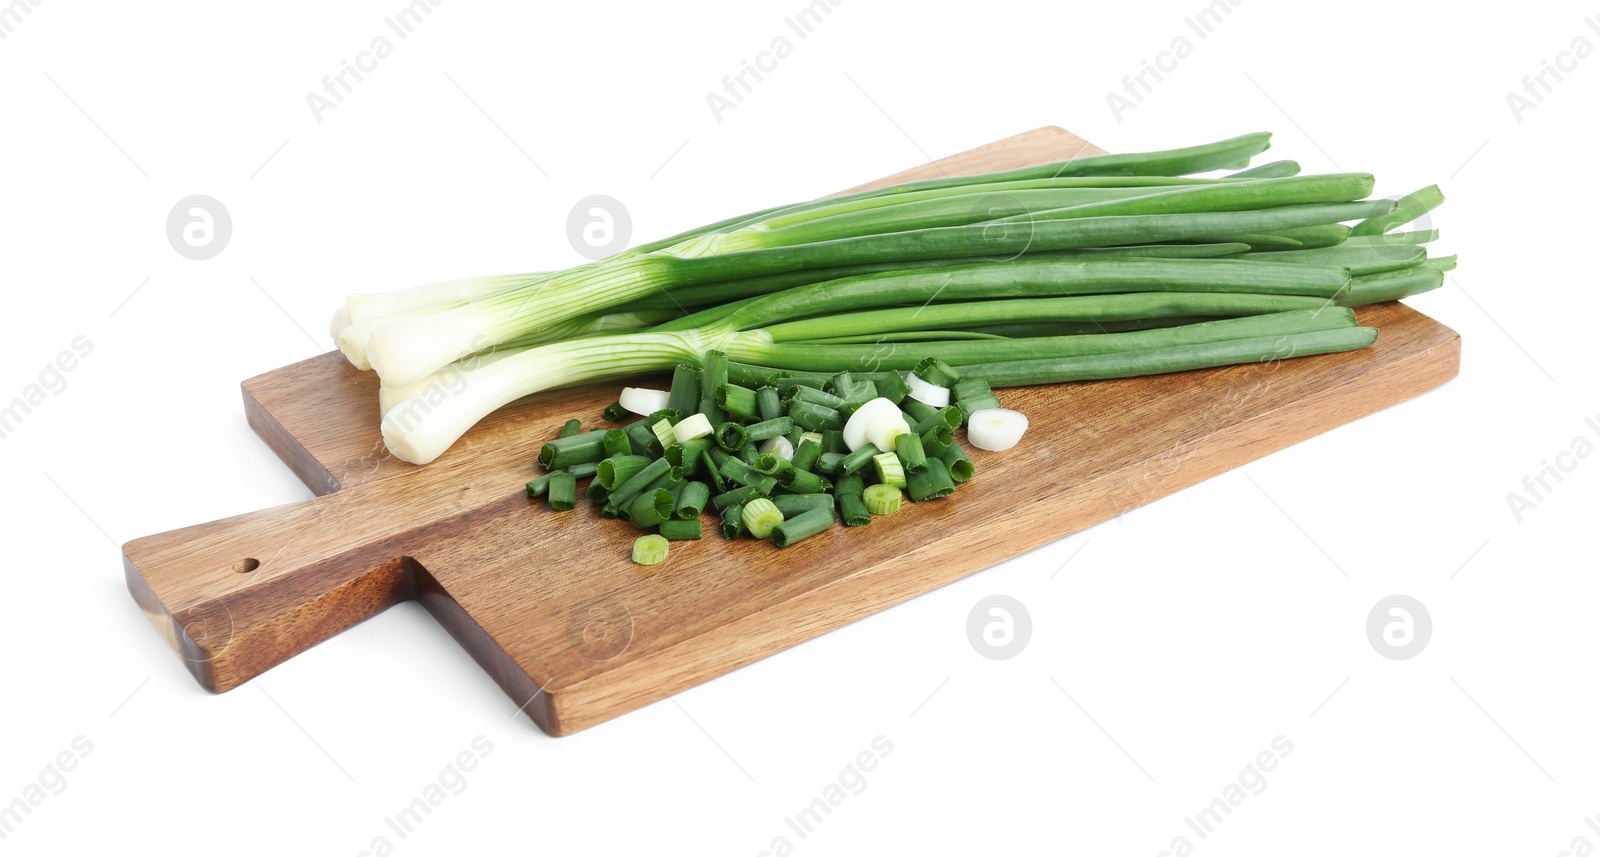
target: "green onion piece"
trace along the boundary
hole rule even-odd
[[[845,454],[850,451],[844,441],[841,428],[821,431],[823,453],[836,453]]]
[[[947,468],[952,481],[956,484],[960,484],[972,478],[974,471],[973,463],[959,444],[951,443],[940,458]]]
[[[962,379],[961,374],[955,369],[936,357],[926,357],[913,368],[913,374],[930,384],[942,387],[950,387]]]
[[[891,371],[878,378],[874,379],[873,383],[878,397],[886,398],[898,406],[904,401],[910,392],[910,388],[903,375],[898,372]]]
[[[826,494],[814,493],[812,494],[788,494],[780,495],[769,498],[778,510],[787,518],[815,509],[824,509],[832,511],[835,498]]]
[[[796,494],[815,494],[825,492],[829,486],[828,482],[816,473],[795,469],[791,465],[786,469],[781,470],[777,475],[778,484],[787,490]],[[789,466],[789,461],[783,463]]]
[[[899,511],[902,499],[902,493],[899,487],[885,484],[876,484],[867,487],[863,495],[866,507],[872,515],[891,515]]]
[[[771,500],[766,498],[757,498],[746,503],[740,513],[746,529],[757,538],[767,538],[775,528],[782,523],[784,519],[782,514]]]
[[[712,455],[713,450],[709,449],[701,453],[700,458],[702,465],[702,472],[709,477],[712,486],[718,494],[726,491],[726,486]]]
[[[558,434],[558,438],[566,438],[574,436],[582,432],[581,421],[577,419],[569,419],[563,426]]]
[[[618,455],[601,461],[598,466],[596,478],[608,491],[614,491],[651,463],[651,459],[645,456],[633,455]]]
[[[555,472],[551,472],[542,475],[527,483],[525,487],[527,495],[531,498],[535,498],[543,496],[547,493],[549,482]]]
[[[885,452],[872,456],[875,472],[880,483],[903,488],[906,484],[906,474],[901,462],[894,452]]]
[[[726,411],[730,417],[734,417],[748,421],[753,421],[759,418],[755,390],[732,384],[724,384],[716,389],[716,404]]]
[[[663,450],[673,444],[677,442],[672,423],[666,419],[661,419],[652,423],[651,428],[658,444]]]
[[[727,480],[744,485],[758,484],[764,476],[751,465],[740,458],[730,457],[719,468],[721,475]]]
[[[824,452],[818,459],[813,469],[816,472],[828,475],[834,475],[840,473],[840,465],[847,456],[843,453],[837,452]]]
[[[748,442],[736,452],[735,456],[747,464],[753,465],[755,461],[759,456],[759,448],[756,444]]]
[[[701,367],[686,363],[680,363],[674,369],[667,406],[686,415],[698,413],[701,399]]]
[[[701,385],[701,400],[697,411],[706,415],[713,425],[719,425],[726,421],[727,416],[724,410],[717,404],[716,397],[718,388],[728,383],[729,359],[725,353],[718,351],[708,351],[702,362]]]
[[[629,436],[624,429],[612,429],[605,432],[603,440],[603,447],[606,459],[621,455],[632,455],[632,446]]]
[[[926,470],[928,466],[920,436],[913,433],[904,433],[896,436],[895,447],[895,453],[906,474],[919,474]]]
[[[870,523],[871,518],[870,511],[864,500],[863,495],[859,493],[837,494],[839,513],[847,527],[863,526]]]
[[[728,491],[711,497],[711,504],[720,511],[725,511],[733,506],[745,504],[753,500],[766,496],[766,492],[762,491],[759,486],[746,486]]]
[[[676,442],[685,442],[709,437],[713,434],[714,428],[706,416],[698,413],[694,413],[687,416],[671,428]]]
[[[954,407],[958,408],[964,423],[969,420],[972,414],[980,410],[993,409],[1002,409],[1003,405],[998,397],[991,392],[985,395],[963,398],[957,401]]]
[[[841,494],[850,493],[857,494],[863,493],[865,481],[859,473],[840,476],[834,483],[834,494]]]
[[[992,389],[984,379],[967,377],[956,383],[950,388],[954,401],[958,403],[964,399],[971,397],[982,397],[992,395]]]
[[[785,401],[791,397],[797,388],[808,387],[821,391],[827,380],[828,376],[784,371],[772,380],[771,384],[777,388]]]
[[[627,505],[630,519],[642,528],[654,527],[671,517],[673,508],[673,495],[671,490],[664,488],[642,492]]]
[[[673,517],[680,520],[698,519],[710,497],[710,488],[706,483],[695,481],[688,481],[676,496]]]
[[[771,528],[770,532],[773,543],[778,547],[786,547],[831,528],[834,522],[834,515],[831,507],[827,509],[814,509],[803,513],[793,518],[781,521]],[[753,525],[750,530],[755,534],[756,530]]]
[[[652,565],[660,563],[667,558],[669,547],[667,539],[660,535],[651,534],[642,536],[636,539],[633,545],[631,555],[633,562],[642,565]]]
[[[743,503],[736,503],[723,510],[721,522],[721,533],[725,539],[736,539],[744,533],[744,527],[742,517]]]
[[[908,423],[914,427],[936,413],[938,409],[919,400],[907,396],[899,404],[900,408],[906,414]]]
[[[564,471],[572,474],[578,480],[587,479],[596,475],[598,471],[598,466],[599,462],[584,462],[563,468]]]
[[[797,400],[790,403],[789,415],[795,424],[807,430],[813,431],[842,430],[844,424],[842,416],[838,410],[812,402]]]
[[[954,491],[955,486],[951,474],[942,460],[933,458],[927,462],[927,466],[922,473],[911,474],[907,480],[907,489],[911,499],[915,501],[945,497]]]
[[[745,445],[748,438],[746,430],[743,425],[731,421],[727,421],[718,426],[714,435],[717,445],[728,452],[735,452]]]
[[[588,484],[586,495],[591,503],[597,506],[604,506],[609,495],[609,491],[602,485],[598,479],[593,479]]]
[[[596,430],[551,440],[542,446],[538,459],[539,464],[548,470],[558,470],[573,464],[597,461],[604,458],[604,430]]]
[[[797,446],[790,460],[791,465],[796,469],[807,471],[813,470],[818,459],[823,452],[819,442],[809,439],[803,439],[801,443]],[[813,434],[812,437],[820,437]]]
[[[865,443],[859,448],[840,459],[838,466],[838,472],[846,475],[854,473],[871,461],[874,456],[883,451],[870,443]]]
[[[550,508],[554,511],[570,511],[576,507],[576,478],[572,473],[564,471],[557,471],[551,474],[548,493],[548,501]]]
[[[797,386],[791,389],[786,401],[791,407],[797,402],[807,402],[827,408],[836,410],[845,405],[845,399],[817,388],[806,386]]]
[[[696,476],[703,472],[704,465],[702,458],[711,446],[711,438],[699,438],[672,444],[663,451],[663,456],[671,465],[682,468],[686,477]]]
[[[757,472],[768,476],[777,477],[785,471],[794,469],[791,461],[775,454],[765,453],[758,456],[753,466]]]
[[[631,501],[663,475],[670,474],[671,464],[664,459],[653,459],[618,485],[610,488],[611,493],[607,504],[620,511],[626,509]]]
[[[659,455],[661,451],[660,445],[646,419],[641,419],[622,428],[627,434],[634,454],[653,456]]]
[[[934,426],[926,432],[919,436],[924,450],[925,458],[937,458],[942,456],[947,448],[954,443],[953,432],[949,426]]]
[[[795,428],[794,422],[789,416],[779,416],[779,417],[752,424],[745,427],[745,434],[749,441],[758,443],[777,436],[786,435]]]
[[[832,381],[833,394],[843,401],[846,405],[857,406],[877,397],[877,391],[875,386],[872,382],[846,371],[835,375]]]
[[[931,427],[942,425],[952,429],[960,426],[963,419],[960,409],[954,406],[949,406],[933,411],[912,424],[912,432],[920,435],[925,432]]]
[[[756,390],[756,402],[759,419],[763,421],[773,420],[783,415],[783,411],[780,394],[775,386],[763,386]]]
[[[626,418],[631,414],[622,405],[620,401],[616,401],[606,406],[602,413],[603,418],[612,422],[619,422]]]
[[[796,449],[806,440],[811,440],[815,442],[820,446],[823,444],[823,433],[807,431],[802,430],[798,440],[793,441],[793,444]]]
[[[659,526],[658,531],[659,535],[668,540],[699,540],[703,537],[702,521],[696,517],[691,519],[663,521]]]

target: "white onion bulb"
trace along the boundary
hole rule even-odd
[[[647,416],[667,407],[670,395],[668,391],[655,390],[644,388],[624,387],[618,401],[624,409],[636,414]]]
[[[1020,441],[1028,426],[1027,416],[1013,410],[992,408],[974,411],[968,419],[967,436],[970,443],[981,450],[1002,451],[1012,448]]]

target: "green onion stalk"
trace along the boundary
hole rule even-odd
[[[569,270],[479,283],[476,292],[446,284],[388,301],[353,296],[335,325],[373,325],[362,352],[381,377],[384,440],[398,458],[420,464],[432,461],[482,417],[518,398],[547,389],[703,364],[708,380],[728,376],[707,354],[767,373],[898,373],[931,356],[954,366],[982,367],[981,376],[997,387],[1129,376],[1352,350],[1371,345],[1378,331],[1360,326],[1350,308],[1436,289],[1455,259],[1429,259],[1424,245],[1438,234],[1394,232],[1443,200],[1434,187],[1395,202],[1368,199],[1374,179],[1361,173],[1301,177],[1294,162],[1278,162],[1220,178],[1191,178],[1184,173],[1243,167],[1267,145],[1264,134],[1187,149],[1084,159],[1000,173],[920,182],[740,216]],[[699,398],[726,401],[725,383],[708,381]]]

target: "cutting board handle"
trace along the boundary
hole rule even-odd
[[[408,529],[390,524],[395,502],[380,491],[350,489],[310,500],[134,540],[122,547],[129,591],[161,634],[177,652],[203,686],[215,692],[227,691],[289,658],[415,594],[415,563],[405,557],[399,539]]]

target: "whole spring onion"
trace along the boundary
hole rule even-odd
[[[1280,162],[1214,179],[1190,174],[1243,164],[1267,148],[1268,134],[1252,134],[1211,144],[1157,152],[1099,156],[1017,170],[920,182],[741,215],[571,269],[440,284],[397,294],[352,296],[335,318],[341,343],[380,373],[384,441],[396,456],[415,463],[431,462],[477,421],[512,400],[541,390],[656,371],[674,373],[673,389],[623,396],[622,406],[644,415],[669,407],[688,416],[693,398],[725,450],[743,449],[725,418],[749,424],[785,417],[806,431],[842,430],[872,400],[954,402],[966,417],[994,403],[983,393],[964,398],[952,385],[978,368],[992,387],[1130,376],[1261,360],[1263,343],[1273,340],[1299,356],[1366,347],[1376,334],[1328,308],[1404,298],[1443,281],[1423,246],[1436,235],[1393,232],[1443,201],[1434,187],[1393,202],[1370,199],[1374,179],[1362,172],[1303,177],[1294,162]],[[730,374],[734,363],[838,379],[825,399],[765,375]],[[948,369],[898,374],[932,360]]]

